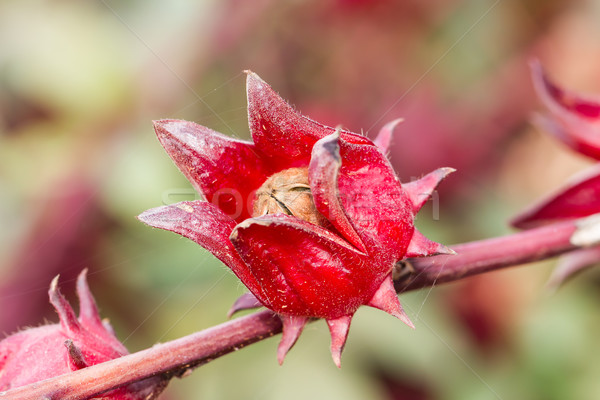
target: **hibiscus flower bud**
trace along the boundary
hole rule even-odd
[[[128,354],[127,350],[115,336],[111,327],[107,320],[101,320],[94,300],[86,281],[86,269],[79,276],[77,282],[77,290],[80,303],[80,313],[78,319],[69,303],[59,291],[57,286],[58,276],[52,281],[49,292],[50,302],[58,313],[60,322],[22,330],[0,341],[0,391],[22,386],[97,364]],[[154,399],[164,389],[166,382],[160,378],[155,377],[104,393],[101,399],[123,400]]]

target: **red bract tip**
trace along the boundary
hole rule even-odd
[[[534,86],[538,95],[550,112],[549,115],[538,116],[535,121],[540,127],[576,151],[600,161],[600,97],[587,96],[561,88],[550,80],[543,69],[539,61],[535,60],[531,63],[532,75]]]
[[[159,140],[178,167],[204,197],[205,201],[185,202],[148,210],[138,218],[149,225],[178,233],[200,244],[229,266],[254,296],[237,301],[230,313],[261,304],[280,315],[283,322],[283,336],[276,355],[280,363],[299,336],[305,323],[312,318],[324,318],[329,325],[332,339],[331,350],[334,361],[338,367],[352,317],[362,304],[381,309],[412,325],[400,305],[392,284],[391,273],[393,266],[403,258],[453,252],[447,248],[426,238],[414,228],[415,215],[439,183],[452,169],[442,168],[413,183],[402,186],[385,155],[396,121],[385,126],[374,143],[364,136],[320,124],[298,113],[255,73],[247,71],[247,90],[249,125],[253,142],[235,140],[191,122],[172,120],[156,121],[155,127]]]
[[[380,148],[383,153],[387,153],[391,143],[394,130],[397,125],[404,121],[400,118],[392,121],[386,124],[379,132],[377,136],[374,141],[375,145]]]
[[[517,216],[511,222],[512,225],[519,228],[530,228],[547,223],[568,219],[585,217],[600,212],[600,165],[596,165],[586,170],[581,172],[574,177],[562,187]]]

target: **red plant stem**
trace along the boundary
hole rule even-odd
[[[0,400],[19,399],[47,399],[80,400],[89,398],[109,390],[154,376],[162,375],[167,379],[233,351],[281,332],[282,323],[271,311],[261,311],[139,352],[70,373],[0,393]],[[578,228],[576,220],[555,224],[502,237],[456,245],[452,247],[458,254],[450,256],[437,256],[409,260],[415,270],[407,279],[397,283],[397,291],[412,290],[458,280],[469,276],[533,261],[542,260],[581,247],[571,243],[571,238]]]
[[[201,365],[221,356],[281,332],[282,326],[280,319],[269,311],[262,311],[162,344],[156,345],[148,349],[89,367],[0,393],[0,398],[4,400],[12,399],[17,400],[32,399],[70,400],[87,399],[109,390],[154,376],[164,374],[166,379],[183,373],[189,369]]]
[[[498,269],[546,259],[580,247],[571,243],[571,237],[577,229],[577,221],[566,221],[501,237],[450,246],[457,254],[453,255],[443,255],[425,258],[415,258],[409,260],[415,271],[406,279],[395,283],[396,289],[399,293],[408,290],[419,289],[437,284],[455,281],[471,276]]]

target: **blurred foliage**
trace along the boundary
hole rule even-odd
[[[60,272],[66,295],[72,294],[73,279],[83,267],[90,268],[89,281],[104,316],[109,317],[121,338],[132,352],[224,322],[229,305],[245,290],[232,273],[201,248],[177,236],[143,226],[133,217],[148,208],[195,197],[191,188],[169,160],[152,133],[151,119],[187,118],[232,136],[248,138],[243,70],[252,69],[306,115],[333,126],[340,124],[371,136],[387,121],[403,116],[389,156],[404,181],[445,165],[460,170],[441,185],[437,198],[418,216],[418,226],[431,238],[448,244],[508,233],[506,219],[588,163],[530,127],[529,116],[537,107],[527,70],[528,59],[539,56],[552,75],[573,89],[600,92],[600,4],[597,0],[413,1],[372,0],[238,1],[3,0],[0,5],[0,329],[5,333],[56,318],[47,302],[47,288],[52,277]],[[281,368],[276,364],[276,339],[266,340],[197,369],[191,376],[171,384],[164,398],[255,399],[392,399],[396,400],[463,399],[595,399],[600,394],[599,274],[591,270],[550,297],[543,285],[554,263],[550,262],[480,276],[464,282],[402,295],[402,302],[418,328],[413,331],[377,310],[361,309],[354,320],[340,372],[330,360],[327,328],[321,321],[310,325]]]

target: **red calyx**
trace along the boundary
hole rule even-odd
[[[384,153],[394,125],[387,124],[374,142],[358,134],[325,126],[299,114],[254,73],[248,72],[247,84],[249,124],[253,142],[236,140],[191,122],[172,120],[155,121],[155,129],[161,143],[175,163],[207,201],[184,202],[145,211],[138,218],[148,225],[178,233],[200,244],[231,268],[259,302],[281,316],[284,324],[283,337],[277,354],[280,362],[299,336],[305,323],[311,318],[324,318],[329,326],[332,338],[332,355],[338,367],[352,316],[362,304],[381,309],[412,325],[401,307],[393,287],[391,273],[394,264],[403,258],[453,252],[447,248],[426,238],[414,228],[414,217],[438,184],[453,169],[443,168],[407,185],[401,185]],[[307,222],[283,204],[281,213],[253,215],[254,194],[271,175],[291,168],[306,168],[310,190],[316,209],[327,220],[322,224]]]
[[[0,390],[6,390],[36,382],[110,360],[128,354],[127,350],[115,336],[109,323],[101,320],[94,299],[86,282],[86,269],[79,276],[77,282],[77,291],[80,302],[80,314],[78,318],[71,306],[57,288],[58,276],[52,281],[49,292],[50,301],[59,315],[60,323],[25,329],[6,338],[0,342]],[[114,400],[138,400],[154,398],[164,389],[167,383],[158,377],[149,379],[105,393],[102,398]]]

